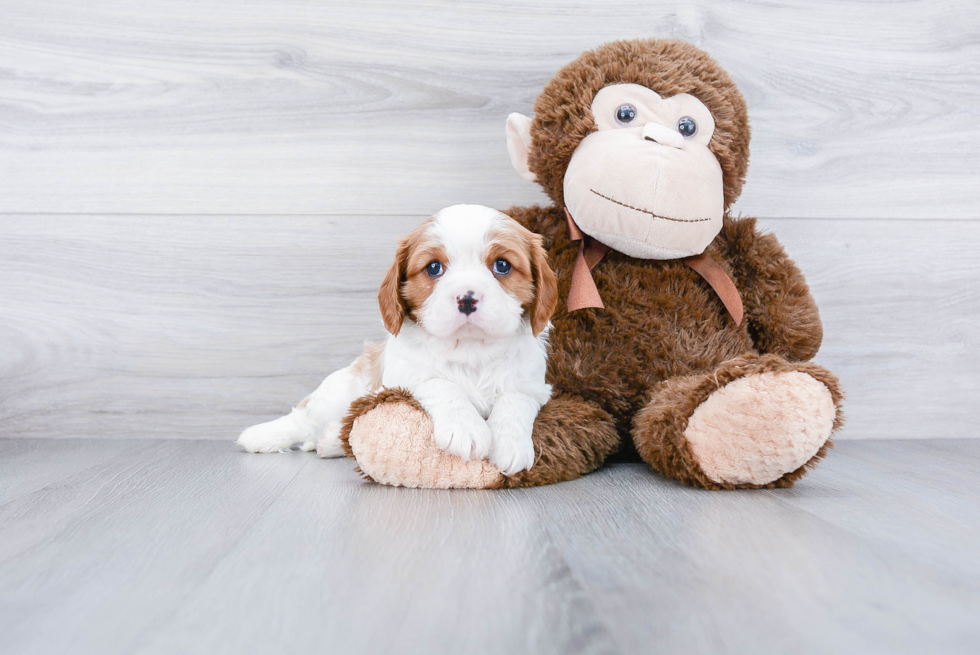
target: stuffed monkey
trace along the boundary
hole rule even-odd
[[[484,461],[465,461],[440,451],[432,442],[430,421],[413,397],[401,390],[384,390],[354,402],[341,437],[364,475],[381,483],[404,486],[502,488],[542,485],[572,479],[594,471],[628,439],[653,471],[683,483],[707,489],[788,487],[824,456],[841,421],[842,392],[834,375],[811,361],[822,341],[819,313],[804,278],[773,235],[760,233],[754,218],[732,218],[727,211],[741,191],[748,163],[749,129],[745,101],[727,73],[703,51],[673,39],[614,42],[585,53],[558,72],[535,101],[533,120],[515,113],[506,120],[507,145],[513,165],[522,176],[541,185],[554,205],[510,208],[507,213],[543,237],[559,284],[559,304],[553,319],[548,377],[556,392],[537,417],[533,435],[536,457],[534,467],[508,477]]]

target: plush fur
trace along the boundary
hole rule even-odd
[[[736,200],[741,191],[748,165],[750,135],[746,103],[731,78],[713,59],[693,45],[675,40],[634,40],[614,42],[585,53],[559,71],[535,101],[532,125],[533,149],[528,163],[538,182],[556,205],[563,206],[563,178],[572,154],[582,139],[597,128],[590,109],[595,94],[607,85],[629,83],[646,86],[665,98],[682,93],[692,94],[708,107],[715,121],[715,134],[709,147],[722,165],[726,209]]]
[[[506,477],[491,463],[478,460],[465,461],[440,451],[431,437],[431,425],[421,406],[410,393],[403,389],[384,389],[360,398],[352,404],[340,430],[340,439],[346,454],[358,461],[357,471],[367,479],[395,486],[438,488],[511,488],[547,484],[555,480],[582,475],[594,470],[618,448],[619,438],[606,413],[596,405],[558,396],[551,399],[538,414],[534,426],[535,464],[529,469]]]
[[[628,438],[651,468],[683,483],[707,489],[787,487],[813,467],[832,445],[828,435],[842,424],[840,386],[831,372],[809,362],[819,349],[823,334],[818,311],[802,274],[772,235],[761,234],[754,219],[725,216],[721,230],[706,251],[731,277],[742,296],[746,316],[737,326],[710,285],[680,260],[637,259],[612,250],[591,272],[606,308],[568,312],[565,304],[578,245],[567,238],[562,185],[567,164],[580,141],[596,128],[589,108],[595,94],[607,84],[638,83],[666,97],[681,93],[693,94],[711,110],[716,126],[710,145],[722,168],[726,211],[739,195],[748,163],[749,131],[745,103],[730,77],[706,54],[691,45],[675,41],[641,40],[612,43],[586,53],[557,73],[538,98],[529,131],[533,146],[527,160],[530,170],[556,205],[549,207],[515,207],[506,212],[542,238],[558,281],[558,306],[554,316],[547,376],[557,395],[543,407],[534,425],[535,465],[529,470],[504,478],[501,487],[531,486],[571,479],[595,469]],[[720,408],[743,412],[742,420],[718,426]],[[426,442],[432,436],[423,432],[404,434],[408,441]],[[689,433],[692,418],[703,404],[707,408]],[[370,412],[391,412],[391,407],[374,407]],[[726,438],[738,443],[737,449],[723,443]]]
[[[382,390],[364,396],[353,403],[340,431],[341,445],[348,456],[357,458],[358,470],[366,479],[389,485],[434,488],[496,488],[503,485],[504,477],[496,466],[484,460],[463,458],[448,454],[431,440],[416,439],[414,435],[432,433],[432,423],[427,413],[408,391],[396,388]]]
[[[709,489],[762,488],[787,487],[800,478],[821,459],[833,443],[828,439],[810,456],[775,479],[763,482],[739,484],[711,478],[703,470],[686,433],[690,418],[713,393],[724,388],[730,383],[748,376],[800,371],[826,386],[837,409],[843,397],[837,380],[824,369],[814,364],[789,362],[777,355],[746,354],[729,360],[712,370],[698,374],[672,378],[659,383],[651,390],[651,401],[635,416],[633,432],[634,442],[642,458],[656,470],[667,472],[674,478],[686,484]],[[838,408],[833,417],[832,429],[840,428],[844,419]]]

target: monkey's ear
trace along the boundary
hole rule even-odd
[[[512,113],[507,118],[506,127],[507,147],[511,162],[516,171],[526,180],[532,182],[536,182],[536,177],[529,169],[528,160],[532,142],[530,131],[531,119],[519,113]]]

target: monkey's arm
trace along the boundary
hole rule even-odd
[[[725,219],[723,247],[734,270],[735,282],[742,296],[748,328],[760,353],[775,353],[791,361],[808,361],[817,353],[822,341],[823,332],[818,309],[802,273],[786,253],[774,235],[759,233],[755,218]]]

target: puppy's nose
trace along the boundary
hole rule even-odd
[[[475,297],[474,291],[470,290],[465,295],[457,296],[456,301],[457,299],[458,310],[467,316],[478,310],[476,305],[480,302]]]

